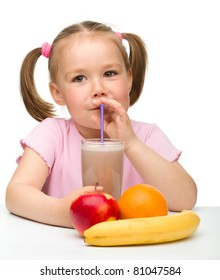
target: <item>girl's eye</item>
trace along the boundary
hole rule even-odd
[[[73,79],[73,82],[75,82],[79,83],[85,80],[85,76],[80,75],[76,77]]]
[[[114,71],[108,71],[103,75],[107,77],[112,77],[116,75],[117,73]]]

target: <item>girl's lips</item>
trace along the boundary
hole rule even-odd
[[[105,106],[105,113],[109,112],[113,112],[113,111],[109,106]],[[90,109],[91,111],[100,110],[100,106]]]
[[[99,110],[101,108],[97,107],[90,110],[93,110],[91,111],[95,110]]]

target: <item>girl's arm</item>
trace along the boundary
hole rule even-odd
[[[115,100],[102,97],[104,98],[94,100],[94,104],[99,105],[102,103],[111,108],[111,119],[105,120],[104,124],[106,133],[109,137],[121,139],[124,143],[125,153],[135,168],[146,183],[156,187],[162,192],[166,199],[170,210],[176,211],[180,211],[184,209],[190,209],[194,207],[197,197],[197,188],[195,182],[177,161],[171,162],[165,159],[155,152],[149,147],[140,141],[136,136],[131,125],[129,117],[123,106]],[[94,118],[94,122],[99,126],[99,120]]]
[[[72,227],[69,212],[70,205],[73,199],[81,193],[95,191],[93,186],[81,188],[76,191],[63,198],[57,198],[51,197],[43,193],[41,190],[48,175],[48,167],[42,158],[35,152],[31,148],[25,148],[23,156],[12,178],[7,187],[6,194],[6,205],[9,211],[19,216],[39,222],[52,225],[68,227]]]
[[[133,140],[133,144],[128,147],[125,152],[127,156],[143,179],[149,184],[157,187],[164,195],[167,201],[170,210],[175,211],[180,211],[184,209],[192,209],[196,203],[197,193],[197,189],[196,185],[194,181],[191,177],[183,168],[177,161],[173,162],[168,161],[156,153],[137,138]]]

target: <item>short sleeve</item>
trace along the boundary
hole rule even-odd
[[[41,156],[48,166],[50,172],[52,168],[55,158],[56,153],[59,148],[60,137],[60,133],[59,128],[55,120],[56,119],[48,118],[41,122],[24,138],[20,141],[20,143],[23,148],[28,147],[32,149]],[[17,160],[18,163],[19,161],[22,156],[20,156]]]
[[[133,127],[136,133],[136,134],[140,139],[142,141],[147,145],[153,150],[166,159],[171,162],[178,160],[181,154],[181,151],[176,148],[171,142],[164,132],[155,124],[150,124],[137,122],[133,122]]]

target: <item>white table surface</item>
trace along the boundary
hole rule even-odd
[[[151,245],[116,247],[95,247],[86,245],[82,239],[75,230],[71,229],[45,225],[18,217],[9,213],[4,205],[0,205],[0,260],[40,260],[44,259],[53,260],[83,260],[81,259],[92,260],[96,259],[105,260],[112,259],[116,260],[125,259],[130,260],[134,259],[165,260],[188,260],[193,259],[197,260],[206,259],[220,259],[220,207],[197,207],[193,209],[201,218],[200,226],[192,236],[183,240],[170,243]]]

